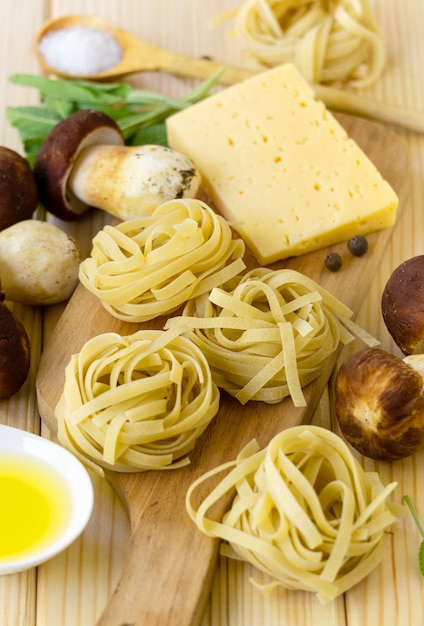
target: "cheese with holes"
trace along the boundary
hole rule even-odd
[[[344,241],[357,234],[366,234],[394,225],[398,203],[397,195],[364,153],[322,103],[315,99],[313,90],[292,64],[285,64],[225,89],[167,119],[167,132],[170,146],[191,158],[202,174],[202,186],[219,212],[228,220],[263,265],[291,256],[296,256]]]

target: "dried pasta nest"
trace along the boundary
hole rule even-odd
[[[246,248],[241,238],[233,239],[230,226],[205,203],[196,199],[179,199],[163,203],[149,216],[125,221],[116,226],[106,226],[94,237],[91,255],[81,263],[79,277],[82,284],[99,299],[106,310],[115,317],[127,322],[143,322],[173,312],[189,299],[204,293],[234,277],[245,268],[243,257]]]
[[[397,484],[383,485],[377,473],[365,471],[342,439],[334,433],[318,426],[299,426],[285,430],[274,437],[265,449],[259,450],[256,442],[251,442],[236,459],[209,471],[194,482],[187,491],[186,504],[189,514],[200,530],[210,536],[217,537],[225,542],[221,548],[222,554],[247,561],[270,577],[270,582],[251,581],[265,592],[270,592],[276,587],[315,592],[322,604],[332,600],[362,580],[383,559],[385,547],[385,535],[403,513],[403,507],[385,501]],[[235,490],[236,495],[228,512],[218,521],[207,517],[208,510],[227,493]],[[226,475],[215,487],[205,494],[204,482],[224,471]],[[194,494],[199,485],[203,485],[201,501],[194,507],[192,502],[200,500]]]
[[[173,331],[141,330],[129,336],[121,336],[116,333],[101,334],[88,341],[78,354],[73,355],[66,369],[63,393],[55,409],[55,415],[58,421],[58,437],[60,442],[87,464],[102,473],[101,467],[124,472],[181,467],[188,463],[187,455],[218,411],[219,403],[219,390],[213,382],[207,362],[199,349],[188,339]]]
[[[367,0],[334,0],[330,1],[318,0],[250,0],[230,15],[235,17],[234,34],[246,47],[253,59],[262,66],[271,67],[287,62],[293,62],[309,82],[332,84],[351,83],[357,87],[365,87],[375,82],[381,74],[385,65],[385,50],[382,32],[372,13]]]
[[[313,281],[299,272],[290,269],[272,270],[265,268],[257,268],[237,277],[224,288],[214,288],[210,293],[189,301],[184,308],[182,315],[169,318],[164,328],[189,328],[186,334],[202,351],[209,363],[216,384],[244,404],[250,400],[258,400],[270,403],[277,403],[287,396],[291,396],[295,406],[305,406],[306,402],[302,391],[303,387],[318,377],[327,358],[334,353],[341,343],[346,344],[354,339],[354,334],[359,335],[369,346],[379,343],[350,320],[352,311]]]

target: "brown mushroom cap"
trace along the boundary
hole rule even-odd
[[[28,376],[30,367],[31,348],[29,338],[23,325],[15,316],[9,308],[4,303],[4,294],[0,281],[0,401],[5,400],[16,394],[23,385]]]
[[[424,403],[422,365],[419,370],[402,359],[379,348],[366,348],[355,353],[343,363],[335,378],[335,412],[341,432],[348,442],[363,455],[374,459],[387,460],[400,459],[411,455],[424,444]]]
[[[70,191],[67,184],[73,166],[78,156],[85,148],[95,145],[123,145],[124,141],[122,133],[114,120],[100,111],[86,109],[77,111],[66,119],[58,123],[50,132],[46,138],[35,160],[33,170],[38,189],[40,201],[48,211],[60,218],[67,221],[75,220],[90,208]]]
[[[382,295],[381,306],[383,319],[388,330],[397,345],[405,355],[419,353],[424,351],[424,255],[418,255],[405,261],[395,269],[387,282]]]
[[[38,192],[33,173],[27,160],[19,154],[13,150],[5,147],[0,147],[0,231],[18,222],[31,218],[38,204]]]

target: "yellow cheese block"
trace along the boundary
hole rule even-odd
[[[346,240],[357,234],[366,234],[393,225],[399,200],[394,191],[363,152],[321,102],[315,99],[313,90],[292,64],[285,64],[230,87],[168,118],[167,123],[168,140],[171,147],[190,156],[202,174],[202,185],[217,209],[231,224],[263,265],[291,256],[296,256]]]

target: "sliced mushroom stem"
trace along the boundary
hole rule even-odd
[[[67,187],[74,196],[88,205],[105,211],[124,220],[143,215],[149,215],[160,204],[171,199],[195,196],[200,184],[200,177],[192,162],[185,155],[159,145],[146,145],[133,147],[112,145],[97,145],[86,148],[80,153],[73,166]]]

